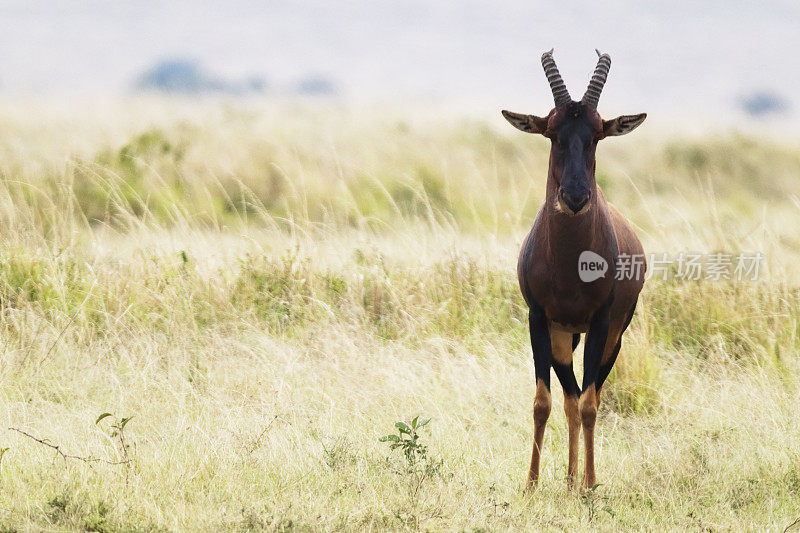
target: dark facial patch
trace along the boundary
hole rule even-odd
[[[562,198],[572,210],[569,199],[587,198],[592,189],[592,170],[594,163],[594,154],[596,143],[599,138],[598,114],[579,102],[574,102],[555,115],[548,128],[548,135],[553,143],[554,173],[561,190]],[[580,202],[574,206],[580,208]]]
[[[581,140],[581,144],[586,145],[595,140],[596,133],[598,133],[597,125],[593,119],[597,112],[594,112],[579,102],[573,102],[562,112],[557,114],[550,126],[549,131],[552,132],[550,136],[557,145],[562,148],[571,145],[573,140],[577,138]]]

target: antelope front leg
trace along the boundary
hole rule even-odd
[[[594,433],[598,404],[596,385],[600,369],[600,365],[609,330],[609,312],[611,299],[596,313],[591,322],[586,341],[584,359],[584,367],[583,386],[578,405],[584,437],[585,453],[585,464],[584,477],[582,483],[582,488],[592,488],[596,483],[594,460]]]
[[[533,410],[534,422],[534,441],[531,460],[526,485],[526,489],[530,489],[537,485],[540,471],[540,460],[543,442],[544,432],[551,408],[551,395],[547,386],[545,386],[542,379],[537,379],[537,387]]]
[[[529,324],[535,371],[537,383],[536,393],[533,410],[534,426],[534,441],[530,466],[527,479],[526,489],[532,489],[538,482],[540,466],[540,461],[544,432],[551,408],[550,379],[550,372],[552,356],[550,336],[544,312],[539,306],[532,306],[529,315]]]

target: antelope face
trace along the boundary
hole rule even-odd
[[[610,67],[610,57],[606,54],[600,55],[595,72],[584,96],[580,102],[573,101],[569,95],[553,59],[552,50],[542,55],[542,62],[554,96],[555,108],[545,117],[521,114],[503,110],[503,115],[513,126],[522,131],[543,135],[551,140],[550,173],[554,178],[556,187],[555,194],[556,209],[570,215],[578,215],[587,212],[591,207],[596,188],[595,175],[595,153],[597,142],[605,137],[623,135],[638,127],[646,119],[646,114],[624,115],[611,120],[603,120],[596,109],[598,101]]]
[[[572,102],[552,112],[545,134],[551,141],[551,171],[557,185],[556,196],[557,207],[563,212],[572,215],[581,214],[589,210],[592,192],[595,188],[594,176],[595,154],[596,146],[602,132],[602,124],[596,111],[591,110],[582,104]]]

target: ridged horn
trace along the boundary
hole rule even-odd
[[[593,109],[597,108],[600,96],[607,79],[611,64],[611,57],[607,54],[602,54],[596,49],[599,58],[594,72],[591,79],[588,87],[581,101],[587,106]]]
[[[553,48],[549,51],[544,53],[541,58],[542,65],[549,83],[554,98],[555,106],[557,107],[572,101],[565,84],[559,72],[553,57]]]

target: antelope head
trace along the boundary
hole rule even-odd
[[[557,210],[570,215],[583,214],[591,208],[593,197],[596,193],[595,170],[595,152],[598,141],[606,137],[623,135],[632,131],[646,119],[646,113],[620,116],[611,120],[603,120],[597,111],[598,102],[610,68],[611,60],[609,55],[597,53],[599,57],[595,70],[588,87],[580,102],[572,101],[550,51],[542,54],[542,64],[553,94],[555,106],[545,118],[502,110],[503,116],[515,127],[524,132],[544,135],[551,140],[550,169],[549,175],[553,177],[554,183],[548,182],[548,187],[553,186]]]

